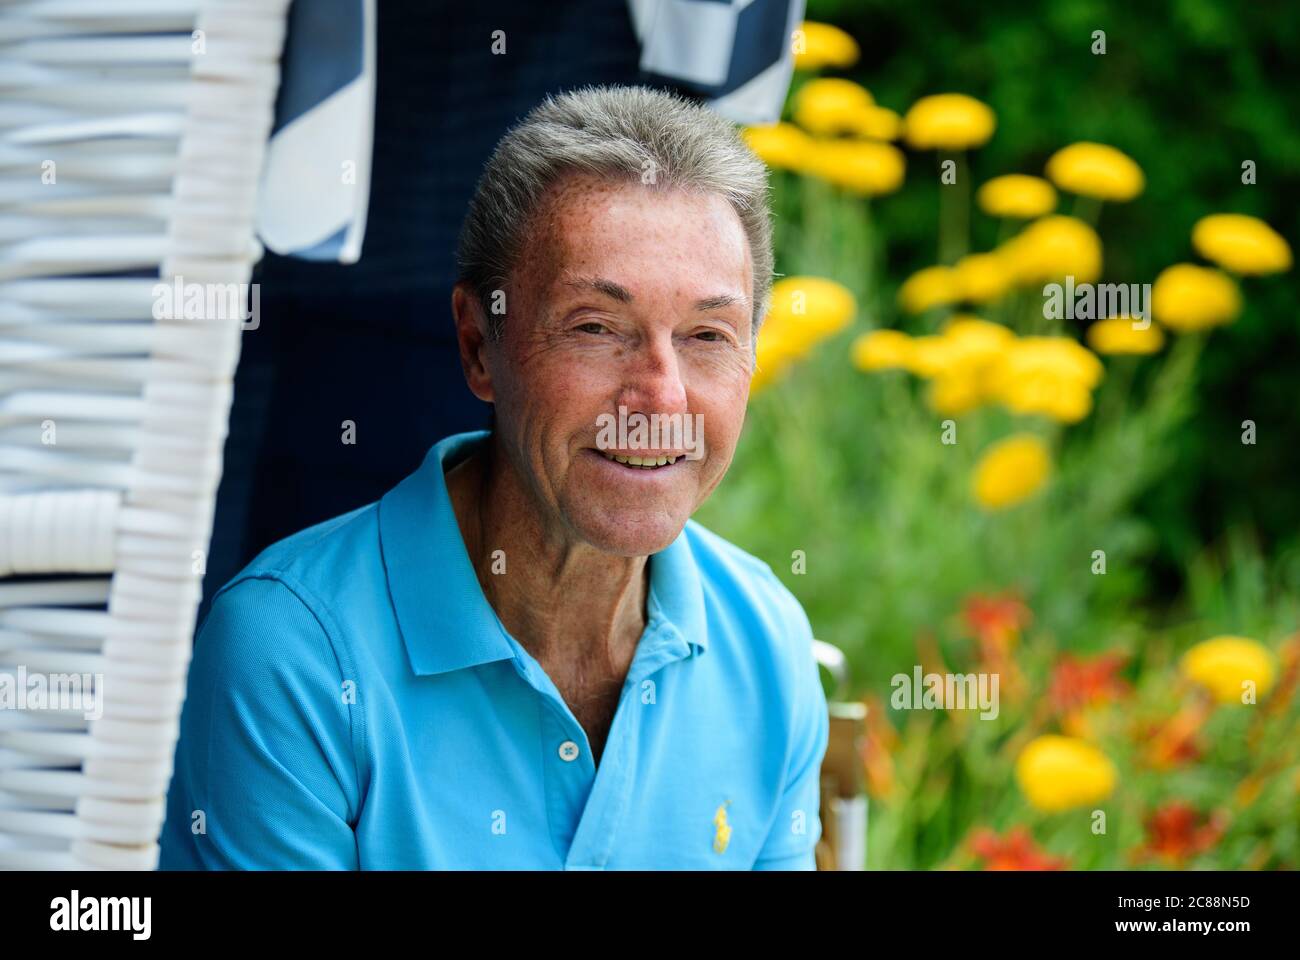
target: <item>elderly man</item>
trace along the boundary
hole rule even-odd
[[[453,308],[466,383],[495,413],[491,431],[452,436],[434,445],[421,467],[378,501],[291,536],[267,549],[219,591],[196,642],[162,841],[162,869],[813,869],[828,718],[805,613],[767,566],[689,519],[727,471],[743,423],[758,327],[770,295],[772,251],[765,171],[728,121],[676,95],[637,87],[591,87],[546,100],[502,138],[478,185],[463,227]]]

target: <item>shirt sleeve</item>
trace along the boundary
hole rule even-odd
[[[794,638],[794,664],[791,671],[794,678],[791,759],[785,786],[771,830],[753,866],[753,870],[816,870],[815,848],[822,831],[820,816],[820,773],[829,738],[829,710],[812,647],[812,631],[806,615],[794,597],[781,585],[791,611],[786,619]]]
[[[159,869],[358,869],[358,855],[353,825],[358,807],[357,773],[351,737],[352,705],[335,650],[316,616],[285,583],[267,577],[241,580],[218,595],[195,642],[160,848]]]

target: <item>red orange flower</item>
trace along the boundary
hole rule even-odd
[[[865,699],[868,707],[865,734],[861,741],[861,755],[865,770],[867,794],[872,798],[887,799],[893,794],[896,784],[893,754],[898,744],[898,735],[887,717],[887,708],[883,700],[875,694],[869,694]]]
[[[979,641],[986,659],[999,659],[1007,654],[1015,644],[1021,629],[1032,621],[1032,612],[1012,591],[999,596],[973,595],[966,600],[963,609],[963,618],[967,626]]]
[[[1088,737],[1092,735],[1092,709],[1126,696],[1130,690],[1129,685],[1116,675],[1127,659],[1123,653],[1109,653],[1090,658],[1084,658],[1066,654],[1061,657],[1053,669],[1047,692],[1047,699],[1051,712],[1060,718],[1063,729],[1075,736]]]
[[[1145,821],[1146,837],[1145,843],[1133,852],[1133,859],[1138,862],[1157,858],[1175,866],[1181,866],[1188,860],[1214,846],[1221,837],[1226,827],[1226,818],[1218,812],[1207,817],[1200,814],[1191,805],[1181,801],[1176,801],[1165,804],[1153,811]]]
[[[1066,868],[1068,862],[1063,858],[1048,855],[1036,844],[1025,827],[1017,825],[1002,836],[987,828],[978,829],[971,836],[969,844],[971,852],[982,862],[980,869],[988,871],[1014,871],[1061,870]]]
[[[1119,699],[1128,693],[1129,685],[1116,675],[1127,659],[1123,653],[1108,653],[1091,658],[1084,658],[1066,654],[1061,657],[1055,666],[1049,683],[1048,698],[1054,710],[1059,714],[1069,713],[1098,703]]]
[[[966,626],[978,641],[981,665],[987,670],[1001,676],[1001,694],[1010,702],[1018,702],[1024,699],[1027,687],[1023,674],[1012,654],[1019,638],[1020,630],[1032,621],[1032,612],[1012,591],[999,596],[972,595],[965,600],[961,615]]]
[[[1140,731],[1140,738],[1147,743],[1146,758],[1155,769],[1168,769],[1186,761],[1194,760],[1200,756],[1200,749],[1197,743],[1197,734],[1212,711],[1212,704],[1206,697],[1198,697],[1183,707],[1167,721]]]

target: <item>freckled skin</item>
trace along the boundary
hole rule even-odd
[[[486,596],[508,630],[536,657],[581,722],[598,761],[632,657],[646,621],[647,557],[667,547],[721,480],[731,462],[744,420],[752,369],[752,263],[743,225],[721,196],[572,175],[553,186],[541,201],[508,286],[502,341],[487,341],[485,320],[466,286],[457,284],[452,300],[466,381],[478,398],[494,404],[496,424],[490,449],[448,471],[448,488],[466,546]],[[704,455],[653,472],[628,470],[595,453],[601,414],[617,416],[620,404],[630,413],[702,415]],[[579,278],[601,278],[630,293],[630,303],[588,285],[574,285]],[[491,553],[500,548],[508,555],[508,575],[491,573]],[[698,309],[698,300],[734,296],[735,302]]]

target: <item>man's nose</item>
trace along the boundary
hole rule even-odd
[[[672,413],[687,411],[687,395],[679,357],[670,337],[662,341],[645,341],[630,357],[623,372],[623,384],[619,402],[631,411]]]

